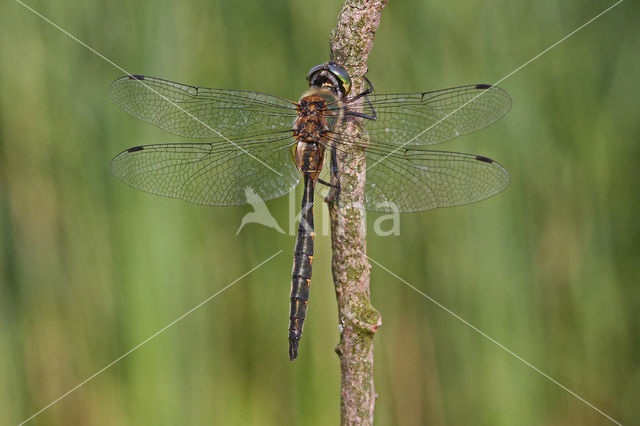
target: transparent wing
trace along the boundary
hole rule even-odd
[[[365,188],[365,210],[376,212],[414,212],[430,210],[442,207],[450,207],[468,204],[483,200],[499,193],[509,186],[510,178],[508,171],[500,164],[486,157],[475,155],[441,151],[421,150],[403,150],[393,153],[368,148],[365,152],[367,166]],[[324,166],[319,177],[326,182],[330,182],[330,161],[331,143],[328,143]],[[318,184],[315,190],[324,198],[329,194],[330,188],[322,184]],[[339,158],[345,151],[336,145]]]
[[[365,194],[367,210],[413,212],[473,203],[499,193],[509,185],[509,175],[506,169],[497,162],[481,156],[421,149],[421,145],[437,144],[484,128],[502,117],[511,108],[511,99],[507,92],[495,86],[485,85],[472,85],[422,93],[369,95],[363,103],[365,114],[373,115],[374,110],[378,120],[363,119],[363,126],[369,136],[369,140],[364,151],[367,159],[367,168]],[[354,137],[343,134],[340,129],[335,129],[326,136],[326,149],[330,152],[333,145],[338,153],[364,146],[363,134]],[[327,181],[328,171],[323,170],[323,179]],[[349,114],[348,102],[344,113]]]
[[[508,93],[496,86],[477,84],[421,93],[389,94],[375,94],[367,96],[369,103],[364,102],[364,112],[372,115],[371,105],[377,114],[377,120],[364,120],[364,127],[374,145],[378,143],[399,146],[431,145],[447,141],[461,135],[468,134],[488,126],[503,116],[511,108],[511,99]]]
[[[297,114],[295,104],[285,99],[257,92],[217,89],[192,86],[145,76],[125,76],[114,81],[110,88],[110,95],[114,102],[124,110],[139,119],[153,124],[170,133],[184,137],[233,139],[239,136],[268,131],[290,130]]]
[[[233,142],[239,149],[223,140],[206,143],[169,144],[140,146],[128,149],[115,157],[111,166],[112,173],[125,183],[147,192],[203,205],[226,206],[246,204],[248,198],[257,196],[265,201],[285,194],[299,181],[299,174],[290,157],[289,147],[294,141],[289,134],[276,139],[271,135],[267,135],[262,139],[238,139]]]
[[[443,207],[448,207],[468,204],[488,198],[506,189],[510,181],[509,173],[502,165],[488,158],[474,155],[439,151],[417,150],[407,150],[387,156],[388,153],[368,149],[365,194],[367,211],[390,212],[394,211],[407,212],[423,211]]]

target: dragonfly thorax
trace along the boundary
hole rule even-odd
[[[329,133],[337,123],[338,117],[336,111],[341,110],[336,107],[337,99],[329,90],[313,89],[304,94],[298,103],[298,117],[293,126],[293,135],[297,142],[295,153],[295,164],[300,172],[310,174],[316,179],[323,165],[325,145]]]
[[[295,138],[299,141],[319,143],[324,135],[329,129],[329,125],[325,116],[326,109],[326,101],[324,97],[316,95],[310,95],[302,98],[298,104],[298,117],[293,126],[293,133]]]
[[[317,89],[313,88],[304,94],[297,105],[297,109],[298,117],[293,126],[293,136],[299,141],[313,142],[320,143],[324,141],[327,132],[332,131],[338,126],[341,118],[342,102],[327,89]]]

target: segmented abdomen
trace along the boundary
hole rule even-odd
[[[296,359],[298,346],[302,333],[308,302],[311,282],[314,242],[313,204],[314,186],[313,180],[309,174],[304,174],[304,191],[300,221],[294,254],[294,262],[292,274],[291,300],[289,334],[289,356],[292,361]]]

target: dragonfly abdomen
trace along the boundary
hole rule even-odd
[[[289,356],[292,361],[296,359],[298,345],[302,334],[309,296],[312,272],[312,267],[314,247],[314,227],[313,208],[314,182],[312,176],[304,173],[304,192],[302,202],[302,208],[296,241],[292,274],[292,278],[289,333]]]

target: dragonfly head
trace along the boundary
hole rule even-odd
[[[326,88],[340,98],[345,97],[350,91],[352,83],[348,73],[334,62],[328,62],[314,67],[308,72],[307,79],[310,87],[315,88]]]

